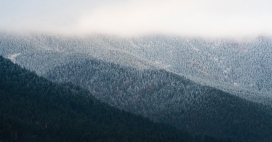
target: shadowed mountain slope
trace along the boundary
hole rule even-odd
[[[169,141],[193,141],[192,137],[186,133],[169,126],[152,122],[140,116],[125,112],[109,106],[94,98],[89,92],[71,84],[66,84],[60,85],[51,82],[42,77],[38,77],[35,73],[26,70],[6,59],[0,57],[0,140],[3,141],[85,141]]]

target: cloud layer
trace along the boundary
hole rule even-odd
[[[258,35],[265,34],[272,35],[272,1],[270,0],[206,0],[121,0],[117,1],[103,0],[81,0],[77,1],[69,0],[49,0],[45,1],[39,0],[9,0],[0,5],[0,30],[24,32],[48,32],[70,34],[85,34],[94,33],[114,34],[124,36],[129,36],[145,34],[172,34],[186,36],[239,36]]]

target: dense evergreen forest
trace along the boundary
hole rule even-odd
[[[185,129],[192,133],[210,135],[215,137],[230,138],[235,140],[258,141],[264,141],[270,139],[272,134],[272,111],[271,107],[249,101],[211,87],[201,85],[178,75],[162,70],[138,70],[134,68],[120,66],[116,64],[94,59],[78,60],[52,69],[45,77],[58,82],[72,82],[90,90],[96,98],[118,108],[145,116],[155,121],[166,123],[181,129]]]
[[[0,141],[25,141],[29,142],[34,141],[119,141],[193,141],[189,134],[175,129],[169,126],[152,122],[145,118],[128,113],[109,106],[95,99],[91,94],[75,85],[69,84],[58,85],[38,76],[34,73],[21,68],[17,65],[0,56]]]
[[[19,142],[19,138],[26,137],[35,141],[46,137],[50,141],[59,141],[65,138],[72,141],[86,135],[87,140],[107,141],[126,141],[130,140],[141,141],[173,141],[177,140],[202,141],[212,141],[213,137],[242,141],[271,141],[272,135],[272,113],[271,80],[272,74],[271,53],[272,38],[266,37],[259,37],[249,40],[219,39],[209,40],[197,38],[188,38],[156,35],[134,38],[122,38],[104,35],[94,35],[78,37],[42,34],[20,34],[0,33],[0,55],[11,60],[14,64],[2,58],[1,77],[1,94],[5,94],[1,100],[1,118],[2,126],[1,137],[9,135],[4,139],[16,138]],[[179,130],[185,130],[191,134],[201,136],[193,138]],[[20,133],[16,131],[12,125],[20,128]],[[68,133],[69,137],[61,137]],[[126,112],[132,112],[139,117]],[[19,65],[26,69],[21,69]],[[150,122],[149,119],[157,123]],[[73,133],[74,129],[78,133]]]

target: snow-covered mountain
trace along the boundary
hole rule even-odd
[[[164,36],[149,36],[133,38],[121,38],[112,36],[98,35],[94,35],[78,37],[53,35],[35,34],[20,35],[0,33],[0,54],[25,67],[36,72],[40,75],[44,74],[50,69],[63,64],[80,59],[86,59],[93,58],[129,67],[140,69],[163,69],[185,77],[199,83],[221,89],[247,99],[260,102],[270,102],[272,90],[272,60],[271,56],[272,52],[272,39],[268,37],[260,37],[249,39],[240,40],[230,39],[208,39]]]
[[[196,134],[209,135],[217,137],[255,141],[264,138],[269,140],[271,120],[272,91],[271,87],[272,65],[270,56],[272,52],[272,38],[262,37],[241,40],[229,39],[208,39],[165,36],[148,36],[133,38],[124,38],[102,35],[78,36],[68,36],[37,34],[20,35],[0,33],[0,54],[25,68],[35,72],[39,75],[56,82],[71,82],[89,90],[95,97],[115,107],[147,117],[152,120],[169,124]]]

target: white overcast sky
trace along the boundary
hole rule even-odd
[[[115,34],[125,36],[148,34],[171,34],[187,36],[233,36],[268,35],[272,35],[272,0],[0,0],[0,31],[27,32],[48,32],[70,34],[85,34],[94,33]]]

